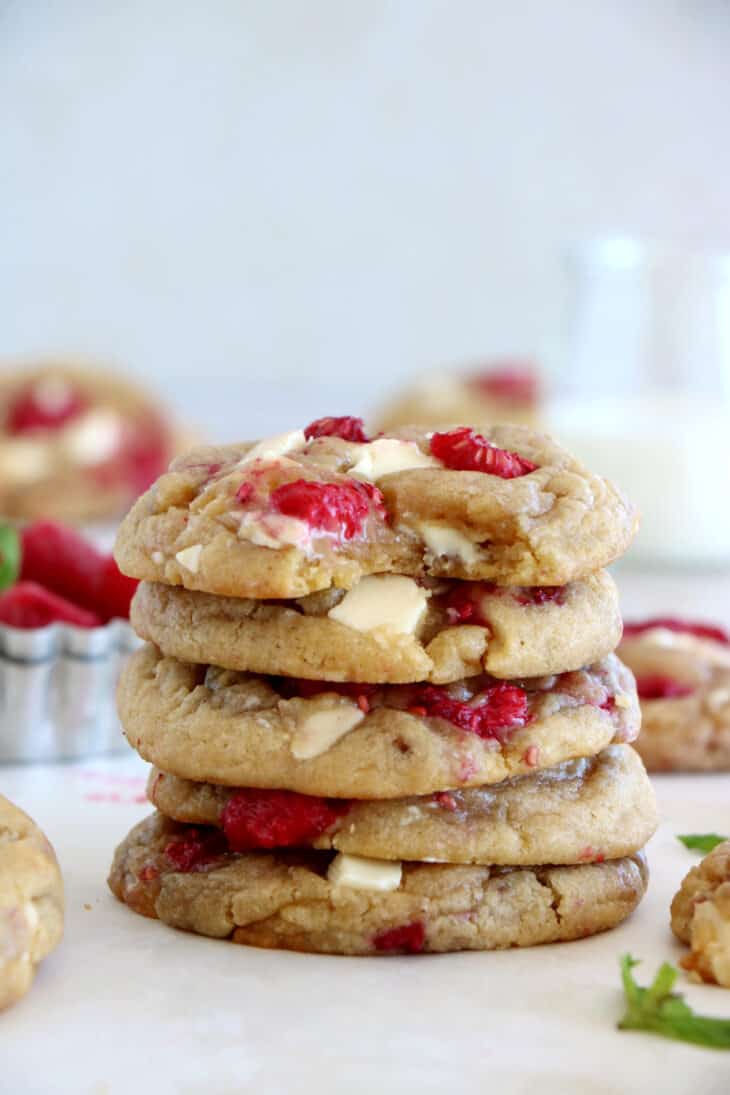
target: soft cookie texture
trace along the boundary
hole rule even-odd
[[[25,994],[31,986],[38,963],[56,947],[62,937],[64,911],[63,884],[53,849],[43,834],[29,817],[5,798],[0,795],[0,1010],[10,1005]]]
[[[131,619],[136,632],[159,647],[165,654],[185,661],[215,664],[224,668],[321,680],[401,683],[427,680],[439,685],[484,672],[505,679],[576,670],[601,659],[616,647],[622,631],[615,583],[605,571],[566,586],[535,590],[433,579],[423,586],[404,576],[376,575],[363,578],[350,592],[335,589],[286,602],[220,597],[156,583],[142,582],[133,601]]]
[[[594,755],[613,742],[632,741],[640,725],[632,674],[612,655],[587,671],[525,681],[525,722],[483,737],[434,714],[422,686],[392,686],[354,697],[330,691],[291,696],[291,682],[176,661],[149,645],[134,654],[123,671],[118,690],[119,714],[128,739],[137,752],[161,769],[187,779],[237,786],[285,788],[313,795],[362,798],[395,798],[492,783],[552,766],[577,757]],[[470,678],[449,688],[448,696],[461,706],[490,687],[490,679]]]
[[[492,786],[405,799],[370,802],[351,801],[322,834],[309,842],[313,847],[380,859],[519,866],[587,862],[621,858],[644,846],[656,828],[656,809],[653,791],[640,759],[630,746],[611,746],[596,757],[583,758]],[[149,798],[161,813],[181,823],[226,828],[227,807],[241,795],[235,788],[189,781],[152,769],[148,787]]]
[[[642,724],[636,747],[649,771],[730,771],[730,645],[711,638],[658,626],[625,637],[618,650],[619,657],[635,673],[641,699]]]
[[[136,503],[119,531],[115,555],[122,570],[133,577],[227,597],[258,598],[294,598],[332,587],[349,588],[365,575],[384,573],[494,581],[501,585],[564,585],[602,568],[625,551],[636,529],[637,514],[614,485],[590,473],[551,439],[520,427],[501,426],[488,431],[486,437],[518,472],[508,479],[480,470],[455,470],[433,455],[430,434],[413,428],[366,444],[329,436],[306,440],[301,430],[262,442],[196,450],[180,460]],[[479,456],[496,451],[479,441]]]
[[[676,936],[691,947],[691,952],[682,962],[683,967],[693,972],[702,980],[730,988],[730,840],[719,845],[700,862],[690,870],[673,900],[671,908],[671,926]]]
[[[117,850],[108,882],[113,892],[139,914],[157,918],[175,928],[260,947],[352,955],[498,949],[582,938],[613,927],[631,914],[646,890],[647,869],[642,854],[598,864],[519,869],[404,863],[400,872],[386,872],[386,886],[373,885],[382,870],[361,871],[358,886],[351,885],[353,870],[334,873],[327,852],[223,854],[185,872],[169,856],[170,845],[185,839],[188,829],[156,814],[136,826]]]

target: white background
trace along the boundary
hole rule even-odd
[[[204,4],[175,0],[132,0],[126,2],[7,0],[0,4],[0,355],[66,349],[111,356],[158,382],[170,399],[193,409],[206,427],[230,434],[277,420],[274,388],[286,379],[286,391],[322,414],[321,385],[341,395],[332,410],[343,414],[419,368],[502,350],[544,351],[554,337],[560,318],[560,257],[567,241],[617,231],[711,246],[727,245],[730,232],[728,109],[730,105],[730,7],[721,0],[222,0]]]

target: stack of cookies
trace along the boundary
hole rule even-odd
[[[615,586],[602,568],[626,549],[635,530],[636,514],[614,486],[590,474],[553,441],[521,427],[496,427],[483,437],[467,427],[436,434],[410,428],[369,442],[359,419],[329,418],[267,441],[199,450],[178,461],[135,506],[120,529],[116,555],[122,571],[142,580],[133,604],[132,623],[147,644],[130,660],[119,687],[119,712],[130,744],[153,765],[148,794],[158,811],[135,828],[117,850],[109,882],[114,893],[136,911],[179,928],[259,946],[348,954],[491,949],[578,938],[612,927],[628,915],[644,895],[647,875],[641,849],[655,827],[654,798],[641,762],[628,744],[640,729],[634,678],[612,653],[622,633]]]

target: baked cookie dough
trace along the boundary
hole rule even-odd
[[[413,424],[434,429],[441,429],[456,425],[467,425],[483,430],[502,421],[536,428],[539,416],[539,381],[536,369],[528,363],[518,362],[495,363],[467,373],[444,371],[423,376],[399,395],[378,415],[376,429],[386,431]]]
[[[12,1004],[30,989],[38,964],[59,944],[63,931],[64,904],[62,879],[53,849],[41,831],[29,817],[5,798],[0,795],[0,1010]]]
[[[642,725],[636,748],[650,771],[699,771],[730,770],[730,646],[719,629],[666,620],[629,626],[618,651],[620,658],[635,673],[642,711]]]
[[[517,426],[490,429],[485,438],[433,435],[417,429],[363,443],[326,435],[307,440],[301,430],[257,443],[196,450],[180,460],[135,505],[120,528],[115,555],[122,571],[133,577],[227,597],[294,598],[333,587],[349,589],[365,575],[381,573],[495,581],[501,585],[563,585],[597,571],[626,551],[637,525],[636,512],[612,484],[588,472],[553,440]],[[481,470],[457,470],[452,465],[477,464]],[[492,472],[500,467],[510,479]]]
[[[351,955],[499,949],[582,938],[616,926],[634,910],[646,890],[647,872],[642,853],[613,861],[568,867],[504,868],[407,863],[395,864],[320,852],[228,854],[204,831],[181,826],[157,814],[137,825],[117,850],[108,882],[114,894],[137,912],[177,928],[252,946]]]
[[[207,662],[230,669],[323,680],[395,683],[426,681],[442,684],[485,672],[502,679],[542,675],[579,669],[604,657],[618,645],[622,626],[615,583],[605,571],[562,587],[526,589],[434,579],[420,581],[400,575],[374,575],[363,578],[349,591],[335,589],[284,602],[220,597],[156,583],[142,582],[132,604],[131,621],[138,634],[157,645],[166,655],[193,662]]]
[[[130,744],[146,759],[164,771],[187,779],[236,786],[284,788],[312,795],[368,799],[395,798],[497,782],[578,757],[594,755],[613,742],[631,741],[640,728],[638,707],[632,674],[612,655],[588,670],[525,681],[525,688],[483,677],[470,678],[445,688],[429,685],[364,686],[332,685],[265,677],[177,661],[148,644],[133,655],[122,672],[118,692],[119,716]]]
[[[176,448],[172,428],[152,397],[134,384],[106,370],[61,362],[50,362],[36,369],[7,369],[0,373],[0,514],[19,519],[95,520],[118,516],[164,471]]]
[[[147,796],[162,814],[182,823],[222,828],[231,848],[241,851],[295,844],[379,859],[518,866],[571,864],[621,858],[645,846],[656,828],[656,807],[652,788],[639,757],[630,746],[611,746],[595,757],[583,758],[495,785],[398,800],[362,801],[312,799],[289,792],[246,790],[189,781],[152,769]]]
[[[673,900],[671,908],[671,927],[676,936],[691,947],[691,952],[680,964],[704,981],[730,987],[730,840],[719,845],[699,863],[690,870]]]

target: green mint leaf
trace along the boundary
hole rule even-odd
[[[638,961],[626,953],[620,960],[622,979],[626,1001],[626,1011],[618,1026],[620,1030],[640,1030],[668,1038],[717,1049],[730,1049],[730,1020],[696,1015],[681,995],[672,992],[679,972],[667,962],[661,966],[652,984],[647,988],[639,986],[635,980],[632,972]]]
[[[678,835],[677,839],[684,844],[687,849],[699,851],[705,854],[711,852],[714,848],[728,839],[728,837],[715,834],[689,834],[685,835]]]
[[[14,527],[7,525],[0,525],[0,591],[7,589],[16,581],[20,571],[21,556],[20,539],[17,531]]]

